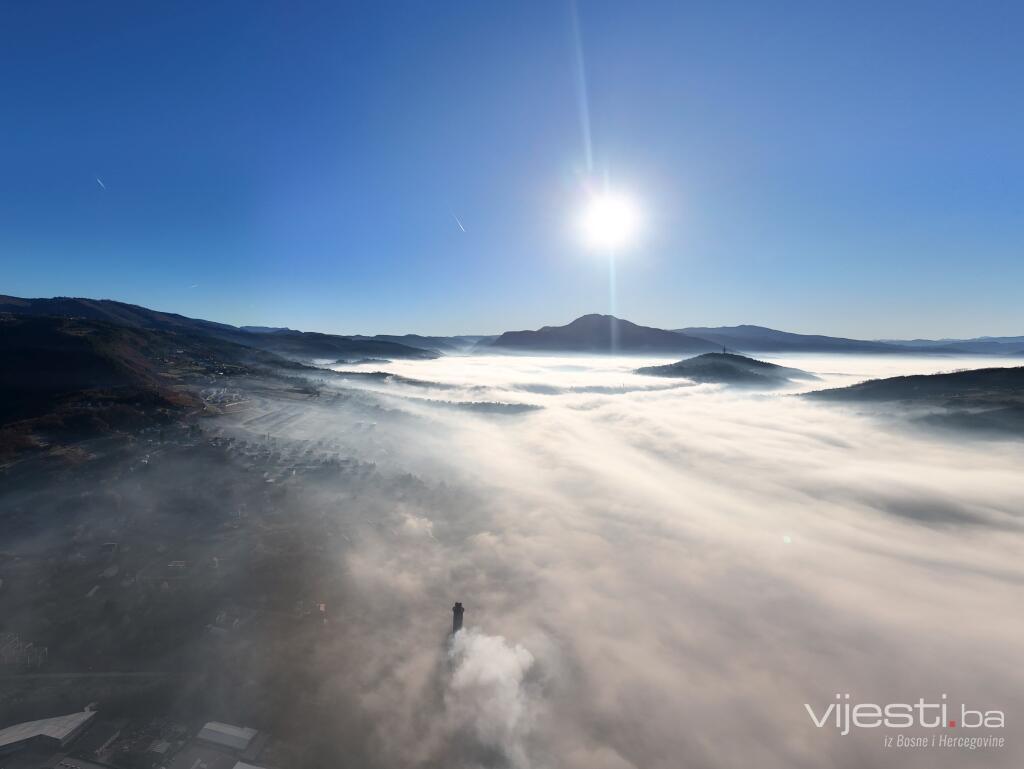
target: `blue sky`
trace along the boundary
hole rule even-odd
[[[581,247],[570,230],[590,174],[632,192],[647,212],[643,238],[617,260],[617,314],[663,327],[755,323],[791,330],[870,337],[1024,334],[1024,99],[1020,2],[781,3],[581,2],[577,5],[593,162],[588,172],[571,4],[551,2],[186,3],[5,3],[0,10],[0,291],[23,296],[71,295],[113,298],[214,320],[342,332],[488,333],[558,323],[609,307],[607,264]]]

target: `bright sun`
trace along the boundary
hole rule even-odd
[[[580,232],[586,245],[590,248],[614,252],[628,245],[635,240],[640,224],[640,212],[634,201],[621,193],[605,191],[591,195],[579,219]]]

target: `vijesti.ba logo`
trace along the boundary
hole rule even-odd
[[[938,702],[930,702],[921,697],[916,703],[890,703],[884,704],[852,701],[849,693],[837,693],[834,701],[825,706],[814,707],[809,703],[804,703],[805,709],[817,728],[835,727],[841,735],[849,735],[853,730],[883,728],[903,729],[916,727],[927,729],[954,728],[974,729],[979,728],[1002,729],[1005,725],[1005,713],[1000,710],[985,710],[968,707],[965,703],[952,708],[944,692]]]

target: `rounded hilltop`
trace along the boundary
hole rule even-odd
[[[808,372],[771,363],[728,352],[711,352],[665,365],[638,368],[634,372],[642,375],[689,379],[696,382],[772,388],[784,386],[795,380],[815,380],[816,376]]]

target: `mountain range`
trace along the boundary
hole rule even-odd
[[[303,361],[320,359],[345,361],[372,358],[401,359],[427,359],[439,357],[439,352],[379,338],[358,338],[313,332],[303,332],[290,329],[247,326],[242,328],[220,323],[182,316],[115,301],[78,298],[24,299],[0,295],[0,313],[33,317],[64,317],[98,321],[124,327],[173,332],[195,333]]]
[[[478,351],[597,352],[636,353],[734,351],[768,353],[803,352],[816,353],[978,354],[1024,356],[1024,337],[986,337],[968,340],[923,340],[901,341],[861,340],[821,335],[791,333],[754,325],[715,327],[691,327],[669,330],[643,326],[609,315],[590,314],[582,316],[563,326],[545,326],[536,330],[510,331],[477,346]]]
[[[729,327],[691,327],[677,330],[677,333],[698,337],[712,342],[719,347],[725,347],[750,352],[855,352],[860,353],[893,352],[896,346],[880,342],[859,340],[819,335],[796,334],[753,325],[741,325]]]
[[[474,335],[447,336],[401,335],[338,335],[262,326],[235,326],[168,313],[116,301],[73,298],[26,299],[0,295],[0,313],[39,317],[75,317],[135,328],[198,333],[305,362],[316,360],[347,362],[387,359],[430,359],[441,355],[477,352],[555,352],[657,354],[720,352],[771,353],[799,352],[824,353],[977,354],[1024,357],[1024,336],[986,337],[967,339],[861,340],[813,334],[797,334],[754,325],[711,327],[689,327],[671,330],[644,326],[611,315],[587,314],[561,326],[544,326],[535,330],[508,331],[496,336]]]
[[[114,301],[71,298],[29,299],[0,296],[0,460],[27,447],[58,443],[83,435],[111,435],[172,421],[211,408],[197,394],[202,387],[224,388],[232,381],[276,381],[280,387],[308,388],[309,363],[406,358],[420,361],[460,353],[578,352],[697,356],[665,366],[642,369],[640,373],[708,381],[769,383],[780,378],[792,379],[803,373],[721,351],[721,347],[785,351],[932,353],[970,352],[973,341],[1009,355],[1020,354],[1019,337],[985,338],[979,340],[915,340],[911,343],[873,342],[781,332],[754,326],[668,330],[642,326],[608,315],[586,315],[566,325],[506,333],[499,336],[434,337],[415,335],[345,336],[268,327],[237,327]],[[995,423],[1002,420],[1024,425],[1024,408],[1019,397],[1024,369],[995,369],[927,377],[908,377],[865,383],[840,391],[824,391],[808,397],[862,402],[909,401],[955,409],[956,418]]]
[[[719,348],[716,343],[678,332],[638,325],[610,315],[589,314],[578,318],[565,326],[546,326],[534,331],[507,331],[487,345],[490,349],[518,351],[545,351],[603,353],[607,352],[626,353],[698,353],[711,351]]]
[[[497,337],[482,335],[439,336],[426,336],[415,334],[406,334],[404,335],[376,335],[372,336],[358,335],[349,337],[350,339],[364,341],[381,341],[428,350],[443,354],[468,352],[481,343],[488,343]]]
[[[1024,336],[1009,336],[999,337],[985,336],[971,339],[953,339],[931,340],[920,339],[910,340],[881,340],[889,344],[906,347],[922,348],[937,351],[956,353],[989,354],[998,355],[1007,354],[1024,355]]]
[[[740,325],[727,327],[689,327],[676,330],[680,333],[705,339],[724,347],[750,352],[891,353],[1024,355],[1024,337],[984,337],[975,339],[911,340],[860,340],[829,336],[791,333],[754,325]]]

